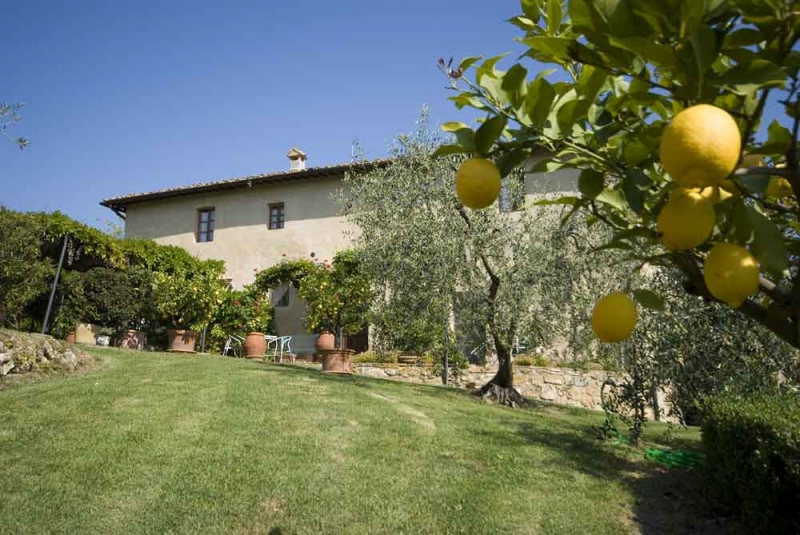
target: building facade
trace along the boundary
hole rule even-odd
[[[323,167],[306,168],[306,155],[297,149],[289,151],[289,170],[280,172],[116,197],[100,202],[125,220],[125,233],[127,237],[149,238],[161,244],[180,246],[201,259],[225,260],[226,276],[235,288],[254,282],[255,273],[286,259],[308,258],[324,261],[332,259],[336,252],[351,245],[358,230],[341,215],[341,207],[335,198],[347,194],[343,180],[346,172],[361,172],[390,163],[382,160]],[[285,286],[272,293],[277,334],[293,336],[293,350],[300,354],[313,351],[315,336],[304,330],[305,306],[291,286]],[[526,176],[526,194],[533,196],[576,190],[577,178],[571,171],[549,174],[530,174]]]

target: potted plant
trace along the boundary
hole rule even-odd
[[[222,271],[222,263],[212,262],[205,262],[192,269],[180,269],[173,273],[156,272],[153,276],[153,296],[155,308],[163,324],[167,326],[168,351],[175,352],[194,353],[199,332],[209,323],[216,305],[222,300],[223,284],[219,279]]]
[[[242,326],[247,334],[243,344],[243,353],[246,358],[263,358],[266,353],[267,346],[264,335],[272,318],[272,310],[266,294],[251,286],[244,289],[242,297],[238,301],[242,318]]]
[[[318,340],[318,350],[321,355],[323,372],[350,373],[352,369],[352,357],[353,351],[342,347],[342,334],[355,334],[364,327],[372,296],[372,290],[370,282],[366,275],[360,271],[356,251],[344,251],[337,254],[331,264],[325,262],[316,264],[317,268],[307,274],[300,283],[299,295],[307,302],[306,326],[310,331],[320,333]],[[324,347],[326,343],[330,343],[332,337],[334,342],[333,347]]]

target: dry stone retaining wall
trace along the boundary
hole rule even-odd
[[[596,410],[602,410],[600,393],[602,385],[606,378],[623,379],[621,374],[598,370],[582,371],[566,368],[560,368],[525,366],[514,366],[514,384],[521,394],[528,398]],[[377,364],[355,364],[354,368],[355,374],[379,378],[426,384],[441,384],[441,376],[433,374],[431,367]],[[463,371],[460,378],[452,381],[456,387],[472,389],[489,382],[495,374],[497,368],[471,365],[468,369]],[[665,408],[663,397],[659,401],[662,408]]]
[[[73,370],[92,359],[86,354],[73,348],[65,343],[50,336],[6,330],[0,330],[0,378],[12,374],[20,374],[34,371]]]

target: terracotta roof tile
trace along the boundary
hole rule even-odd
[[[390,162],[386,159],[379,159],[369,161],[313,167],[300,170],[288,170],[243,177],[238,177],[217,181],[200,183],[163,189],[142,193],[134,193],[105,199],[99,203],[115,211],[125,211],[125,207],[130,204],[203,192],[252,186],[252,185],[330,176],[343,174],[347,170],[369,169],[374,166],[383,166]]]

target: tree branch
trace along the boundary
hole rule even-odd
[[[800,349],[800,342],[797,335],[797,323],[790,315],[770,313],[770,309],[752,299],[748,299],[736,310],[767,328],[783,340],[794,347]],[[691,292],[712,301],[719,302],[708,290],[698,258],[691,253],[676,253],[674,257],[676,264],[689,279],[693,287]],[[778,297],[787,298],[786,294],[782,293],[771,281],[761,278],[760,283],[760,288],[765,290],[772,298],[773,293]],[[794,290],[800,289],[800,285],[795,284]],[[797,302],[797,297],[793,295],[795,302]],[[797,317],[796,309],[793,317]]]

